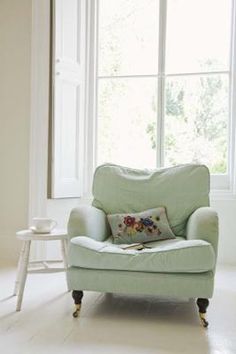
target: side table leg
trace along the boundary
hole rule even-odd
[[[19,285],[22,271],[23,261],[23,256],[25,249],[25,240],[22,245],[18,262],[16,278],[13,294],[14,296],[17,295],[18,295],[19,289]]]
[[[22,263],[19,281],[19,290],[17,300],[16,311],[20,311],[21,309],[21,307],[23,296],[25,285],[26,280],[27,276],[28,266],[30,250],[31,241],[24,241],[25,245],[24,247],[24,251],[22,257]]]
[[[69,286],[68,288],[67,273],[68,263],[67,258],[68,246],[68,242],[65,238],[64,240],[61,240],[61,248],[62,256],[64,267],[66,270],[66,275],[67,287],[68,291],[70,291]]]

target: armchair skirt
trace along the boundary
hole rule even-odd
[[[185,273],[158,273],[138,272],[107,270],[98,270],[75,267],[70,267],[68,271],[68,285],[70,290],[83,290],[103,292],[109,292],[129,294],[135,294],[152,295],[168,297],[187,298],[211,298],[213,293],[214,279],[214,275],[212,271],[197,274]]]

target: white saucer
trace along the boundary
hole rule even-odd
[[[51,232],[51,230],[45,231],[41,231],[37,230],[34,226],[32,226],[29,228],[33,233],[38,234],[50,234]]]

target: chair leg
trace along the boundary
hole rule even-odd
[[[208,326],[208,320],[207,322],[205,315],[206,317],[206,314],[207,308],[209,304],[209,300],[204,298],[199,298],[197,299],[197,303],[199,310],[199,315],[201,322],[203,326],[203,327],[207,328]]]
[[[19,284],[17,287],[17,291],[18,295],[17,300],[16,311],[20,311],[21,309],[25,285],[28,271],[28,265],[29,261],[30,249],[31,241],[25,241],[24,254],[23,252],[22,260],[21,273],[19,277]]]
[[[17,269],[17,272],[15,284],[13,295],[18,295],[19,291],[20,281],[22,275],[23,263],[23,259],[25,251],[25,248],[26,242],[23,242],[22,247],[20,253]]]
[[[73,317],[76,318],[78,317],[81,306],[81,303],[83,295],[83,291],[75,290],[73,290],[72,293],[72,298],[74,299],[75,307],[75,312],[73,312]]]
[[[61,240],[61,250],[63,262],[64,265],[66,278],[67,286],[68,291],[70,291],[68,285],[68,272],[67,274],[68,264],[67,259],[68,247],[67,240]]]

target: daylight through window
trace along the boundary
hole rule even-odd
[[[111,162],[139,168],[165,166],[191,162],[207,164],[213,174],[223,174],[227,172],[228,164],[228,139],[230,104],[230,51],[231,29],[231,0],[172,0],[164,1],[160,4],[158,0],[99,0],[98,12],[97,85],[97,163]]]

